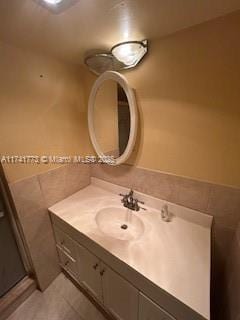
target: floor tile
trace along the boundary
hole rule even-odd
[[[62,274],[61,273],[45,292],[36,291],[11,315],[7,320],[105,320],[105,318],[89,301],[73,284],[73,283]]]
[[[55,286],[54,290],[57,290],[63,297],[79,315],[79,316],[85,320],[105,320],[105,318],[95,307],[74,285],[71,281],[69,281],[62,273],[53,284]]]

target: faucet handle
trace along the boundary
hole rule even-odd
[[[146,208],[142,207],[139,206],[139,203],[144,204],[144,202],[143,201],[139,201],[139,200],[135,198],[134,200],[133,198],[134,202],[134,206],[136,211],[139,211],[140,209],[144,210],[148,210]]]

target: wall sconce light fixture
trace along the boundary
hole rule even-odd
[[[148,50],[148,43],[147,39],[142,41],[129,41],[120,43],[112,47],[111,52],[114,57],[121,62],[129,68],[136,66],[143,58],[146,54]]]

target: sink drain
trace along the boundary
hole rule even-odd
[[[125,230],[129,227],[125,224],[123,224],[121,227],[121,229]]]

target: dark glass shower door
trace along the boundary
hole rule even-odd
[[[15,238],[9,219],[4,202],[2,197],[0,193],[0,297],[4,295],[8,291],[18,282],[26,275],[26,272],[21,258]]]

